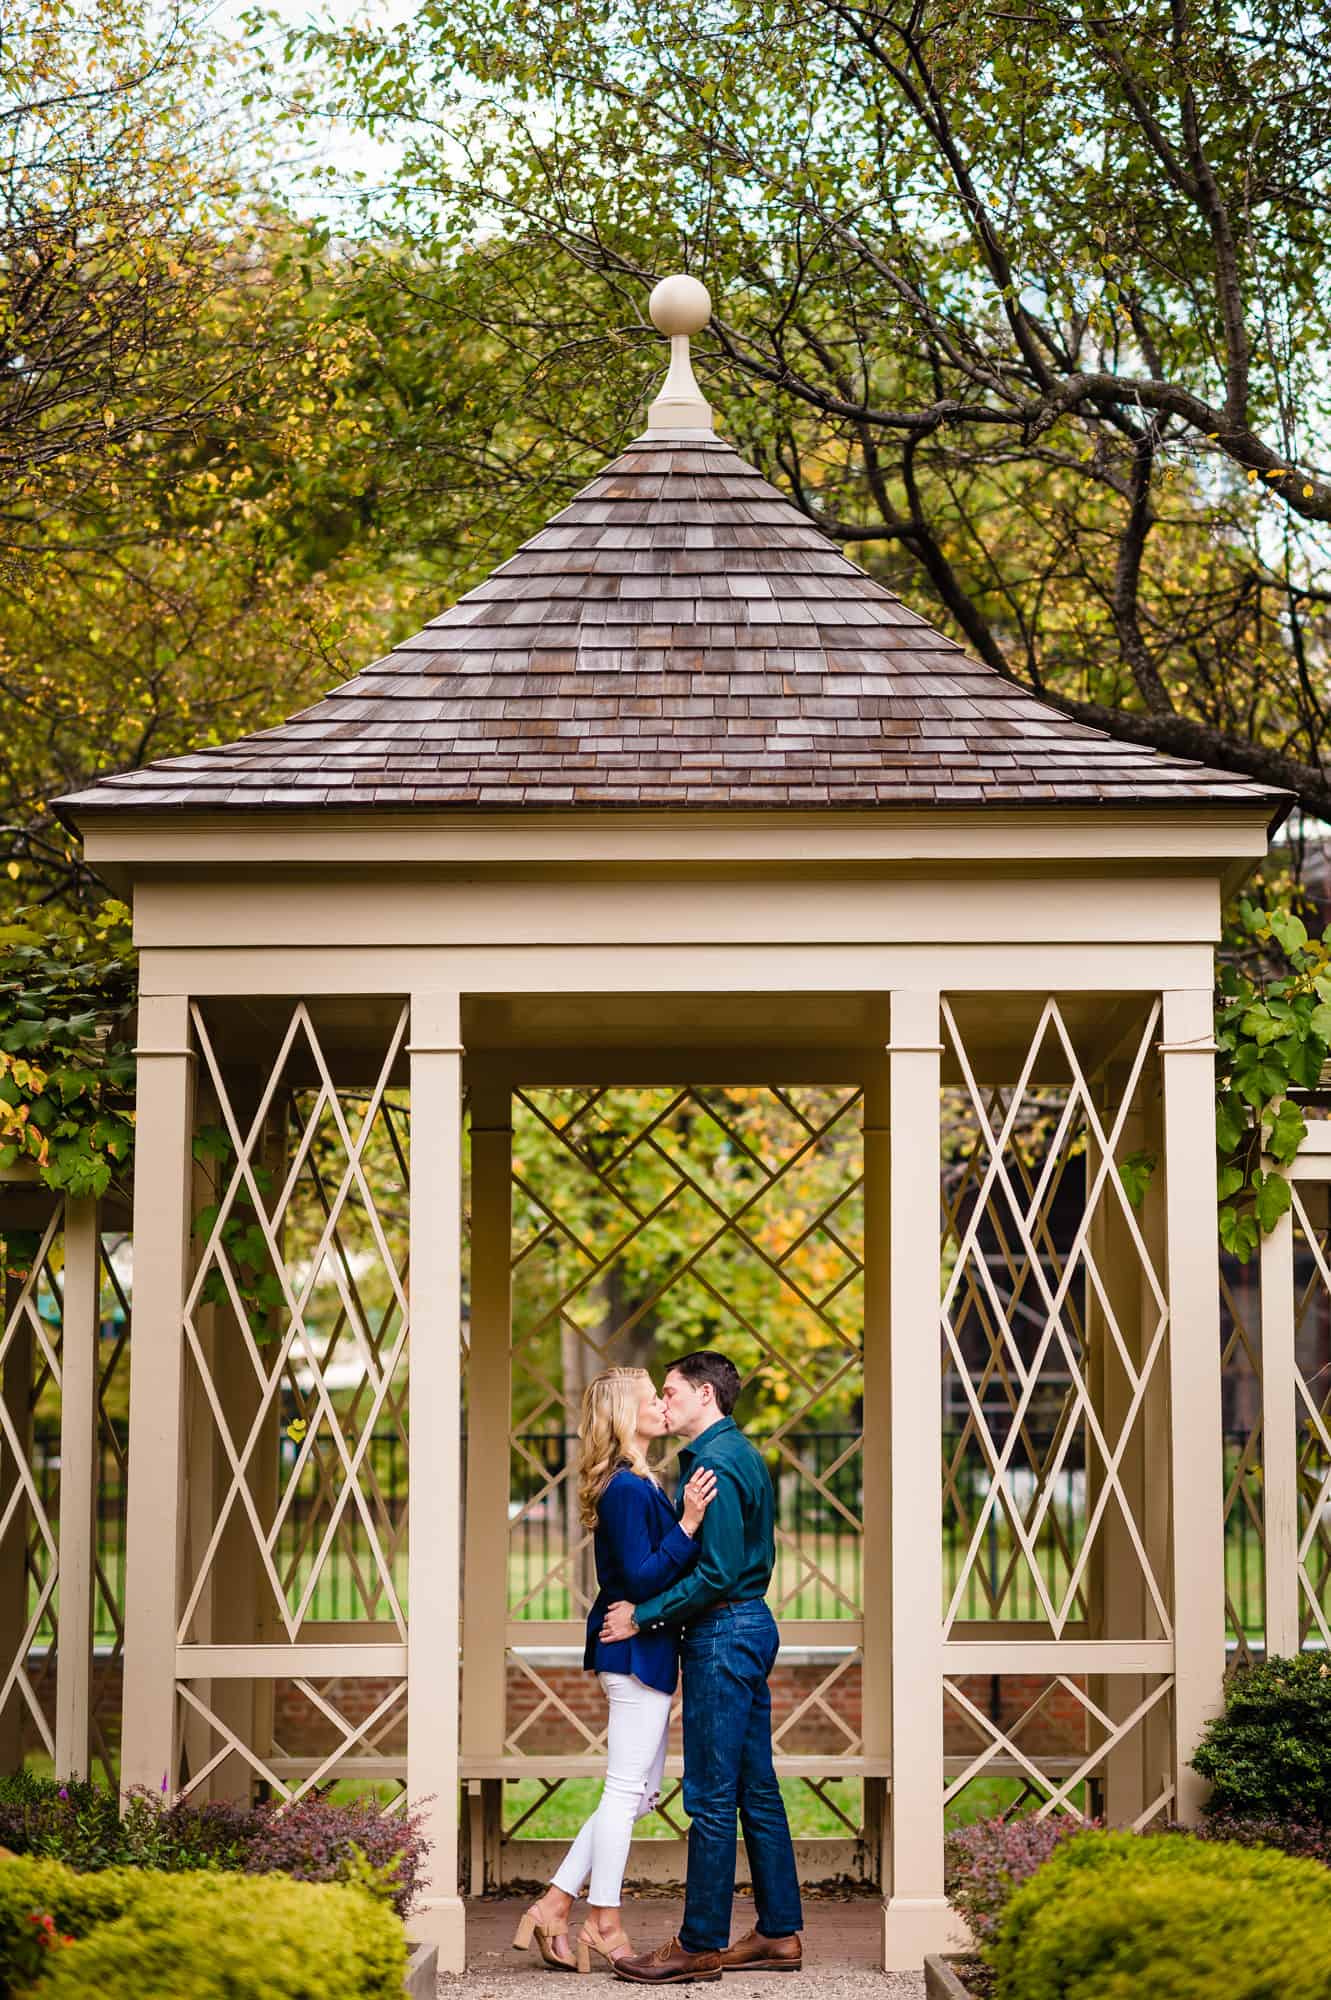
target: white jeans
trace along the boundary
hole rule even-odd
[[[634,1823],[654,1807],[660,1794],[672,1697],[630,1675],[602,1672],[597,1677],[609,1703],[607,1770],[599,1805],[580,1830],[552,1883],[576,1898],[590,1872],[589,1903],[598,1907],[619,1908]]]

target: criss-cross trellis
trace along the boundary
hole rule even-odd
[[[1296,1448],[1298,1628],[1300,1644],[1331,1645],[1331,1309],[1331,1222],[1328,1218],[1325,1187],[1310,1188],[1296,1180],[1292,1183],[1294,1254],[1294,1369]]]
[[[311,1011],[298,1002],[288,1016],[265,1080],[239,1093],[201,1006],[191,1012],[201,1060],[198,1154],[205,1174],[194,1218],[195,1257],[182,1315],[186,1395],[196,1414],[196,1460],[212,1466],[215,1497],[188,1550],[176,1639],[186,1663],[177,1682],[187,1731],[182,1794],[202,1791],[230,1758],[286,1800],[350,1776],[392,1781],[391,1810],[403,1801],[406,1681],[399,1662],[407,1637],[405,1488],[384,1476],[390,1462],[407,1463],[409,1114],[394,1080],[401,1068],[409,1016],[401,1008],[374,1056],[351,1078],[339,1075]],[[285,1741],[282,1714],[294,1706],[302,1743],[313,1733],[326,1739],[315,1755]],[[262,1639],[248,1664],[242,1647],[228,1647],[238,1595],[244,1634]],[[251,1699],[218,1698],[226,1677],[244,1682]],[[323,1670],[302,1667],[311,1644]],[[188,1668],[191,1652],[201,1655],[197,1683]],[[343,1692],[369,1681],[345,1709]]]
[[[1103,1779],[1118,1771],[1114,1818],[1145,1826],[1176,1797],[1167,1746],[1173,1696],[1171,1583],[1158,1518],[1148,1519],[1149,1425],[1164,1411],[1170,1314],[1153,1234],[1153,1162],[1145,1147],[1160,1007],[1146,1004],[1115,1052],[1111,1082],[1099,1057],[1084,1057],[1056,996],[1044,999],[1011,1080],[995,1085],[978,1075],[954,1006],[941,1005],[945,1047],[958,1081],[945,1092],[941,1326],[944,1393],[944,1643],[988,1632],[986,1695],[951,1671],[942,1684],[948,1736],[948,1805],[979,1780],[1004,1778],[1007,1809],[1090,1817],[1104,1809]],[[1134,1641],[1153,1642],[1152,1675],[1125,1671]]]
[[[1055,998],[1046,1000],[1014,1084],[998,1089],[980,1086],[952,1009],[943,1003],[945,1030],[962,1078],[963,1125],[971,1129],[954,1192],[943,1203],[944,1292],[941,1313],[944,1377],[960,1394],[963,1416],[959,1434],[943,1458],[945,1505],[961,1530],[959,1561],[949,1583],[945,1630],[969,1613],[978,1581],[985,1618],[1034,1618],[1055,1637],[1087,1616],[1089,1568],[1112,1504],[1163,1635],[1171,1629],[1165,1594],[1122,1469],[1153,1384],[1160,1377],[1169,1317],[1165,1294],[1122,1174],[1124,1135],[1156,1032],[1158,1009],[1148,1011],[1113,1112],[1102,1113]],[[1140,1336],[1120,1323],[1121,1268],[1110,1277],[1094,1247],[1095,1227],[1102,1214],[1115,1230],[1115,1258],[1132,1260],[1148,1305]],[[1107,1413],[1102,1374],[1108,1366],[1119,1372],[1125,1397],[1117,1423]],[[1054,1213],[1075,1161],[1077,1182],[1070,1220],[1060,1231]],[[1052,1094],[1038,1088],[1042,1073],[1068,1077]]]
[[[371,1087],[363,1096],[338,1089],[307,1008],[295,1006],[259,1101],[247,1121],[237,1115],[201,1009],[194,1009],[194,1024],[225,1139],[215,1148],[222,1161],[183,1315],[186,1344],[229,1476],[189,1583],[179,1622],[179,1639],[188,1637],[233,1512],[245,1518],[276,1615],[289,1641],[317,1614],[316,1595],[334,1561],[343,1564],[358,1617],[390,1620],[401,1639],[407,1635],[401,1585],[406,1526],[405,1511],[393,1518],[378,1477],[372,1443],[384,1425],[406,1446],[406,1206],[395,1223],[380,1212],[385,1193],[368,1163],[372,1147],[395,1173],[401,1194],[407,1182],[406,1113],[389,1096],[389,1078],[405,1041],[406,1010],[398,1017]],[[223,1367],[253,1374],[241,1427],[223,1400],[213,1313],[224,1315]],[[281,1452],[279,1488],[266,1520],[254,1492],[260,1456],[273,1453],[278,1418],[290,1450]],[[278,1108],[285,1118],[277,1165],[264,1157]],[[381,1296],[370,1301],[371,1273]]]
[[[1222,1266],[1219,1278],[1222,1334],[1222,1373],[1232,1410],[1226,1428],[1225,1538],[1227,1551],[1236,1551],[1234,1561],[1227,1560],[1225,1586],[1226,1623],[1232,1669],[1250,1663],[1262,1634],[1251,1629],[1252,1610],[1262,1604],[1265,1524],[1261,1398],[1263,1363],[1257,1298],[1231,1279]],[[1251,1577],[1235,1565],[1253,1563],[1258,1573]]]
[[[53,1758],[56,1739],[47,1713],[53,1702],[58,1655],[59,1476],[44,1496],[38,1485],[32,1454],[33,1415],[45,1398],[58,1402],[61,1385],[64,1279],[62,1255],[64,1207],[54,1202],[33,1254],[11,1278],[0,1346],[0,1543],[18,1555],[4,1639],[0,1660],[0,1714],[16,1695],[21,1703],[19,1739],[32,1738]]]
[[[543,1619],[584,1616],[595,1590],[589,1535],[576,1521],[576,1430],[582,1384],[606,1365],[649,1365],[659,1378],[674,1354],[716,1341],[737,1360],[748,1395],[741,1408],[786,1501],[778,1510],[778,1564],[770,1600],[777,1617],[808,1623],[813,1606],[837,1656],[774,1731],[776,1752],[798,1750],[812,1728],[831,1762],[860,1752],[861,1733],[845,1719],[838,1686],[858,1663],[859,1574],[863,1271],[861,1093],[858,1087],[526,1088],[514,1093],[512,1431],[509,1618],[531,1633],[531,1646],[511,1647],[508,1660],[528,1700],[506,1725],[505,1752],[516,1757],[556,1741],[564,1751],[590,1756],[604,1749],[604,1723],[581,1715],[548,1670],[531,1662]],[[814,1509],[825,1532],[812,1538],[799,1525]]]
[[[944,1792],[948,1804],[995,1767],[1017,1779],[1003,1812],[1008,1816],[1030,1809],[1040,1818],[1062,1815],[1084,1823],[1103,1812],[1103,1779],[1110,1759],[1143,1734],[1151,1718],[1161,1721],[1167,1713],[1174,1686],[1172,1675],[1154,1675],[1140,1693],[1141,1677],[1132,1676],[1130,1697],[1122,1713],[1112,1713],[1090,1694],[1083,1676],[1052,1674],[1023,1685],[1017,1713],[1000,1724],[955,1678],[943,1680],[947,1716],[978,1748],[964,1759]],[[1125,1821],[1138,1832],[1167,1813],[1175,1800],[1175,1786],[1167,1770],[1161,1771],[1144,1804]],[[1062,1727],[1050,1720],[1050,1710],[1062,1697]],[[1051,1752],[1050,1739],[1060,1746]]]

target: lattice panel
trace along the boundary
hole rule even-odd
[[[580,1617],[591,1601],[590,1539],[575,1523],[576,1454],[571,1447],[584,1382],[606,1365],[648,1365],[660,1375],[674,1355],[716,1340],[735,1358],[749,1393],[741,1409],[780,1481],[799,1482],[836,1533],[819,1552],[811,1535],[784,1529],[773,1607],[787,1615],[819,1615],[802,1601],[818,1590],[832,1616],[858,1612],[862,1250],[861,1158],[858,1091],[763,1089],[546,1090],[518,1093],[514,1115],[514,1399],[511,1610],[518,1617]],[[815,1440],[839,1431],[837,1452],[819,1463]]]
[[[307,1623],[331,1616],[391,1623],[405,1638],[406,1503],[386,1490],[388,1463],[406,1460],[407,1436],[408,1118],[404,1092],[389,1087],[406,1042],[405,1007],[372,1058],[360,1057],[358,1075],[335,1078],[311,1012],[294,1006],[270,1073],[243,1109],[235,1102],[202,1009],[193,1010],[205,1084],[216,1106],[216,1124],[202,1131],[195,1147],[213,1186],[194,1223],[197,1260],[183,1315],[190,1392],[201,1399],[220,1472],[220,1501],[202,1546],[193,1551],[179,1636],[199,1636],[225,1540],[238,1534],[258,1568],[266,1614],[293,1641]]]
[[[1041,1819],[1057,1813],[1083,1822],[1107,1816],[1138,1830],[1169,1817],[1176,1791],[1168,1766],[1168,1728],[1173,1692],[1173,1676],[1098,1676],[1091,1685],[1083,1675],[1048,1674],[1041,1676],[985,1676],[982,1681],[945,1678],[943,1687],[948,1780],[944,1803],[953,1807],[973,1786],[982,1787],[986,1811],[1013,1814],[1032,1809]]]
[[[1228,1271],[1221,1264],[1220,1291],[1224,1419],[1225,1597],[1230,1669],[1250,1663],[1254,1648],[1261,1649],[1264,1637],[1265,1520],[1264,1515],[1260,1298],[1255,1279],[1256,1266]]]
[[[1331,1232],[1327,1220],[1326,1186],[1291,1181],[1294,1258],[1296,1475],[1297,1479],[1299,1619],[1301,1644],[1331,1645]]]
[[[1168,1312],[1162,1285],[1121,1172],[1159,1023],[1155,1006],[1133,1035],[1112,1113],[1104,1113],[1056,998],[1044,1003],[1013,1082],[997,1085],[976,1075],[953,1008],[943,1004],[946,1042],[962,1082],[945,1107],[947,1165],[943,1195],[944,1514],[949,1560],[945,1567],[945,1629],[962,1619],[1033,1621],[1057,1637],[1091,1615],[1095,1558],[1113,1533],[1116,1560],[1134,1564],[1143,1590],[1143,1615],[1162,1636],[1171,1630],[1164,1583],[1148,1552],[1142,1501],[1124,1474],[1125,1460],[1142,1439],[1148,1394],[1165,1380]]]
[[[35,1414],[43,1408],[58,1421],[61,1374],[63,1295],[63,1206],[57,1206],[31,1249],[8,1245],[7,1309],[0,1341],[0,1587],[3,1591],[4,1630],[0,1635],[0,1716],[12,1715],[11,1703],[17,1702],[18,1727],[12,1747],[20,1764],[25,1747],[39,1747],[54,1757],[53,1713],[58,1639],[58,1472],[43,1491],[34,1472],[32,1441]]]
[[[185,1714],[203,1724],[204,1753],[182,1781],[175,1796],[184,1799],[199,1791],[207,1797],[207,1783],[217,1769],[233,1757],[280,1802],[291,1802],[353,1780],[378,1798],[384,1817],[402,1812],[406,1803],[407,1679],[365,1680],[350,1674],[333,1677],[297,1677],[272,1683],[274,1726],[272,1748],[261,1753],[216,1712],[207,1693],[209,1683],[176,1682]]]

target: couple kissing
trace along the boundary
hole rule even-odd
[[[525,1913],[513,1942],[522,1950],[535,1938],[547,1966],[587,1973],[593,1951],[620,1979],[649,1984],[718,1979],[726,1972],[800,1969],[802,1912],[790,1831],[772,1759],[769,1675],[778,1653],[778,1631],[765,1599],[775,1560],[773,1487],[763,1458],[730,1417],[741,1384],[734,1364],[721,1353],[701,1350],[670,1365],[660,1395],[646,1369],[606,1370],[587,1385],[581,1406],[579,1500],[582,1523],[593,1529],[598,1593],[588,1617],[584,1669],[595,1672],[608,1704],[607,1768],[601,1796],[542,1897]],[[690,1819],[685,1910],[679,1933],[652,1951],[638,1953],[622,1927],[622,1886],[635,1821],[653,1809],[660,1794],[672,1696],[683,1671],[684,1808]],[[730,1943],[738,1813],[753,1882],[757,1925],[748,1935]],[[682,1439],[678,1505],[672,1507],[647,1459],[652,1441],[669,1433]],[[589,1909],[573,1950],[568,1922],[586,1883]]]

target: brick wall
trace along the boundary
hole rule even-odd
[[[858,1738],[861,1723],[862,1675],[857,1662],[843,1671],[821,1699],[831,1715],[815,1704],[780,1737],[780,1748],[789,1755],[834,1755],[848,1749],[847,1729]],[[1020,1746],[1031,1755],[1067,1755],[1085,1748],[1085,1712],[1067,1688],[1050,1688],[1037,1717],[1020,1732]],[[290,1755],[315,1755],[334,1747],[336,1732],[290,1681],[278,1686],[276,1736]],[[958,1682],[972,1703],[1008,1729],[1039,1695],[1041,1677],[1013,1675],[1000,1677],[972,1676]],[[799,1657],[778,1663],[771,1678],[774,1732],[783,1726],[836,1664],[831,1658],[809,1660]],[[595,1678],[576,1665],[541,1665],[535,1671],[562,1703],[595,1732],[604,1724],[604,1700]],[[519,1745],[529,1754],[576,1754],[587,1747],[577,1731],[553,1704],[523,1732]],[[376,1678],[345,1680],[328,1697],[350,1722],[361,1721],[382,1701],[392,1683]],[[540,1709],[543,1693],[519,1666],[509,1663],[507,1711],[510,1732]],[[118,1742],[121,1695],[119,1661],[102,1666],[100,1716],[111,1744]],[[950,1703],[946,1712],[945,1747],[950,1755],[978,1750],[980,1741],[973,1726]],[[389,1755],[406,1750],[405,1706],[378,1747]],[[45,1677],[45,1702],[53,1726],[54,1676]]]

